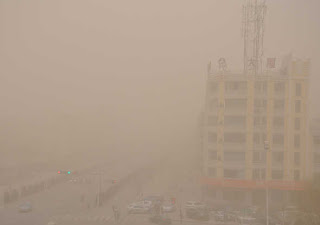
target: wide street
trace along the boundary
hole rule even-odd
[[[69,217],[81,216],[92,217],[99,215],[104,217],[105,213],[100,210],[104,208],[95,209],[96,205],[96,197],[99,190],[99,180],[101,177],[101,189],[102,191],[107,189],[113,185],[112,180],[116,180],[117,182],[124,178],[132,171],[139,169],[141,165],[141,161],[132,159],[126,161],[126,168],[124,169],[122,164],[115,163],[96,169],[98,171],[91,170],[79,176],[73,175],[60,175],[63,176],[69,176],[68,181],[57,185],[51,188],[35,194],[22,198],[15,202],[13,202],[0,209],[0,225],[18,225],[22,224],[29,225],[46,224],[54,219],[63,218],[67,221]],[[22,213],[18,212],[18,205],[25,202],[31,202],[33,207],[32,212],[26,213]],[[78,177],[85,178],[82,180],[71,181]],[[100,173],[102,174],[100,178]]]
[[[193,176],[182,168],[178,170],[172,162],[167,162],[160,167],[151,179],[147,179],[144,183],[133,182],[124,188],[109,201],[100,208],[86,209],[76,212],[67,214],[63,214],[50,218],[59,225],[98,224],[109,224],[111,225],[116,224],[112,210],[112,206],[115,205],[119,207],[120,211],[120,220],[117,224],[128,225],[147,225],[152,224],[148,219],[152,216],[149,214],[128,214],[126,208],[128,204],[137,201],[141,193],[145,196],[155,194],[163,195],[166,197],[176,197],[178,210],[172,213],[168,213],[167,216],[172,220],[172,224],[197,224],[219,224],[212,220],[208,222],[202,222],[189,219],[184,217],[182,221],[180,221],[179,207],[181,206],[184,214],[184,203],[188,200],[197,200],[201,198],[200,192],[197,188],[196,181]]]
[[[58,185],[39,193],[30,196],[8,205],[4,208],[0,210],[0,225],[16,225],[20,224],[31,225],[45,225],[51,222],[62,225],[91,224],[115,224],[112,208],[113,204],[119,207],[121,216],[119,223],[125,225],[132,225],[151,224],[149,221],[150,214],[128,214],[126,208],[128,204],[137,201],[140,195],[145,196],[155,194],[159,194],[169,198],[174,196],[177,200],[176,204],[178,208],[177,212],[167,214],[171,219],[173,224],[180,224],[179,208],[181,205],[183,211],[185,201],[190,200],[201,200],[200,190],[197,187],[195,175],[191,173],[182,166],[177,166],[177,163],[168,161],[155,170],[152,175],[141,179],[134,179],[127,183],[100,207],[96,207],[96,198],[99,188],[99,172],[103,171],[101,190],[105,190],[114,185],[111,181],[116,178],[120,180],[134,170],[141,168],[141,161],[132,159],[126,163],[125,171],[121,165],[116,163],[109,167],[99,168],[96,172],[90,171],[80,176],[88,182],[83,182],[71,181],[77,176],[70,176],[70,181]],[[18,212],[18,205],[29,200],[33,206],[32,212],[26,213],[22,213]],[[182,224],[211,224],[215,221],[205,222],[194,221],[184,218]]]

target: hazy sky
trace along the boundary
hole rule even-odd
[[[2,152],[34,152],[53,153],[95,150],[102,152],[116,150],[141,151],[158,151],[164,149],[190,149],[195,147],[195,142],[192,138],[196,133],[197,119],[203,107],[206,75],[206,65],[210,59],[215,67],[218,57],[226,57],[230,70],[242,70],[241,7],[243,0],[176,0],[170,1],[134,0],[121,1],[97,0],[30,0],[26,1],[0,0],[0,147]],[[269,0],[266,23],[265,50],[265,57],[277,57],[290,52],[299,57],[311,58],[312,62],[311,90],[312,100],[311,108],[313,116],[320,113],[320,105],[315,101],[319,93],[317,86],[320,80],[318,76],[320,53],[320,0]]]

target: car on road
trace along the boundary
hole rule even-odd
[[[32,210],[32,204],[29,202],[25,202],[21,204],[20,204],[18,208],[19,212],[24,213],[31,212]]]
[[[195,209],[202,208],[202,209],[206,208],[206,205],[205,204],[198,201],[188,201],[185,203],[185,207],[186,211],[188,209]]]
[[[188,208],[190,209],[186,209],[186,215],[188,218],[202,221],[209,221],[210,219],[209,211],[207,209],[203,208]]]
[[[162,206],[162,212],[168,213],[171,212],[175,212],[176,210],[176,205],[169,201],[167,201],[163,203]]]
[[[215,221],[217,221],[224,222],[225,218],[225,215],[223,211],[216,211],[212,213],[214,217]]]
[[[145,206],[152,207],[153,203],[150,201],[149,201],[143,200],[145,201],[140,201],[131,203],[129,206],[136,205]]]
[[[152,224],[153,223],[161,225],[170,225],[172,224],[171,219],[164,214],[165,215],[155,214],[157,215],[152,215],[154,216],[150,217],[149,220]]]
[[[237,219],[238,224],[241,225],[253,225],[257,224],[257,222],[256,218],[244,216],[239,216]]]
[[[127,208],[128,213],[131,214],[140,214],[149,213],[151,209],[151,206],[138,204],[133,203],[135,204],[130,204]]]

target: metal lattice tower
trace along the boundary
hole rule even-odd
[[[254,75],[261,74],[262,70],[263,47],[264,29],[264,21],[267,9],[265,2],[265,0],[245,0],[245,4],[243,6],[243,18],[242,35],[244,39],[244,74],[252,74]]]

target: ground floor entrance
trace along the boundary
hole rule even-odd
[[[276,209],[280,209],[289,205],[297,205],[299,201],[302,197],[300,191],[268,189],[268,196],[266,189],[257,189],[259,190],[251,189],[226,188],[203,186],[203,198],[206,202],[210,202],[215,205],[228,206],[253,206],[251,205],[264,207],[266,204],[267,195],[269,202],[269,207]]]

